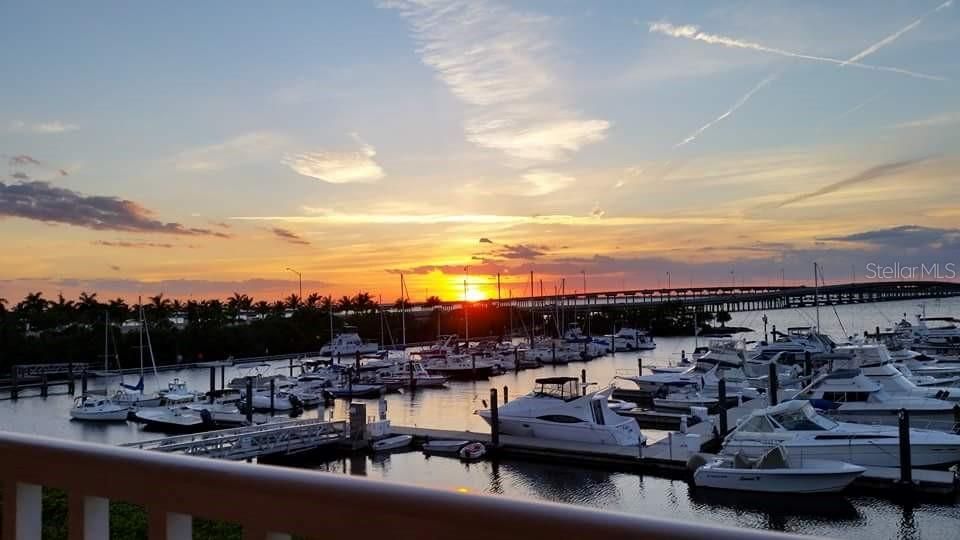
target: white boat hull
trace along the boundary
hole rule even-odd
[[[787,441],[782,444],[787,455],[796,460],[818,459],[823,460],[841,461],[863,466],[878,467],[899,467],[900,461],[899,444],[896,438],[892,438],[887,442],[879,442],[878,439],[862,440],[836,439],[833,444],[826,444],[822,441],[813,441],[806,443],[795,441]],[[943,467],[960,462],[960,445],[931,444],[911,444],[911,462],[914,467]],[[725,450],[730,451],[741,450],[746,456],[758,457],[770,448],[769,443],[750,441],[741,441],[728,439],[724,445]]]
[[[635,420],[631,418],[617,425],[601,425],[586,423],[568,424],[544,421],[535,418],[503,416],[499,415],[500,434],[521,437],[544,439],[563,440],[591,444],[625,446],[638,446],[643,437]],[[480,416],[490,423],[489,414],[484,415],[482,410]]]
[[[815,460],[806,460],[802,467],[794,468],[762,469],[741,469],[721,467],[715,462],[700,467],[694,474],[694,483],[699,487],[773,493],[833,493],[842,491],[860,475],[864,472],[864,468],[846,463]]]
[[[373,451],[385,451],[409,447],[412,442],[413,437],[409,435],[398,435],[376,441],[372,443],[371,447]]]
[[[82,421],[90,421],[113,422],[126,421],[130,410],[125,408],[120,410],[98,411],[95,412],[76,409],[71,409],[70,416],[74,419]]]

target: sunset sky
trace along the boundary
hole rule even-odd
[[[106,297],[156,294],[200,298],[242,292],[270,300],[297,291],[291,267],[303,273],[305,290],[338,296],[365,290],[391,301],[400,296],[399,273],[404,272],[413,301],[428,295],[459,299],[467,266],[472,297],[496,295],[494,275],[502,273],[503,295],[525,296],[531,269],[549,292],[564,277],[567,291],[581,290],[585,271],[589,290],[666,286],[668,271],[672,286],[810,281],[815,260],[829,282],[864,278],[867,263],[960,263],[960,6],[929,0],[674,2],[596,1],[357,1],[332,2],[4,2],[0,9],[0,295],[15,303],[28,291],[74,296],[83,289]]]

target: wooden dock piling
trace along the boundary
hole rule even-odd
[[[13,365],[11,369],[11,384],[10,397],[14,400],[18,399],[18,392],[19,394],[18,385],[18,369],[17,365]]]
[[[209,390],[208,397],[209,403],[214,403],[214,396],[216,389],[216,368],[212,366],[209,369]]]
[[[768,398],[770,407],[778,404],[778,392],[779,386],[778,382],[777,365],[774,361],[769,363],[768,380]]]
[[[276,379],[272,378],[270,380],[270,412],[273,413],[275,412],[275,405],[276,383]]]
[[[71,361],[68,365],[68,391],[71,396],[75,394],[75,380],[73,370],[73,364]]]
[[[253,418],[253,381],[252,377],[248,376],[246,378],[246,416],[247,422],[252,424]]]
[[[499,416],[498,409],[497,388],[490,388],[490,407],[491,429],[491,442],[494,448],[499,447]]]
[[[503,391],[503,403],[505,406],[508,402],[508,386],[504,384]]]
[[[719,418],[719,423],[720,437],[722,438],[726,435],[728,428],[727,408],[726,399],[726,382],[724,378],[720,378],[718,382],[718,398],[719,410],[718,414]]]
[[[41,397],[47,398],[48,394],[48,377],[46,373],[41,374]]]
[[[912,460],[910,442],[910,429],[909,412],[905,409],[901,409],[898,413],[899,442],[900,464],[900,483],[904,486],[911,486],[913,482],[912,475]]]

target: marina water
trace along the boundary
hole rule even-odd
[[[684,479],[671,479],[647,474],[511,459],[466,464],[450,458],[428,457],[415,451],[382,455],[357,454],[347,458],[297,465],[337,474],[348,474],[467,492],[553,501],[650,516],[845,538],[960,538],[960,501],[954,498],[922,498],[892,493],[887,496],[857,494],[799,496],[719,492],[691,487]],[[450,382],[447,389],[429,389],[387,396],[388,416],[395,425],[489,432],[485,423],[473,413],[489,395],[489,389],[507,386],[512,397],[530,391],[535,378],[554,375],[578,376],[586,368],[588,381],[604,386],[619,372],[637,371],[638,353],[620,353],[593,360],[499,375],[486,381]],[[107,444],[116,444],[162,437],[134,423],[103,425],[70,421],[68,413],[73,397],[52,394],[45,399],[38,397],[0,401],[0,429]],[[909,321],[921,309],[916,301],[824,307],[820,308],[820,328],[835,338],[890,327],[906,315]],[[696,343],[693,337],[656,337],[658,347],[641,355],[644,366],[665,365],[680,361],[681,351],[692,352]],[[812,308],[766,311],[770,326],[785,332],[788,327],[816,325],[816,311]],[[163,386],[175,376],[187,381],[192,389],[208,390],[209,370],[203,368],[160,372],[159,385]],[[749,340],[763,339],[763,312],[734,313],[729,325],[753,328],[755,332],[738,335]],[[925,305],[927,316],[960,315],[960,298],[929,301]],[[302,417],[346,417],[346,401],[339,401],[331,407],[309,410]],[[244,375],[249,366],[227,367],[225,380]],[[377,414],[378,400],[365,400],[369,416]],[[286,361],[273,366],[277,372],[287,373]],[[664,434],[644,430],[653,441]],[[157,383],[150,374],[147,379],[148,390]],[[97,380],[91,378],[91,388],[96,388]]]

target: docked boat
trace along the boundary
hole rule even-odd
[[[841,461],[866,466],[899,467],[899,436],[897,427],[838,422],[818,413],[809,402],[793,400],[771,407],[756,410],[740,422],[724,440],[724,449],[731,452],[740,451],[750,457],[758,457],[772,445],[782,445],[788,454],[799,459],[823,459]],[[960,462],[960,436],[949,433],[911,428],[910,433],[912,465],[916,467],[946,467]]]
[[[124,405],[129,408],[152,407],[160,406],[164,398],[158,393],[154,393],[148,394],[144,393],[144,379],[142,375],[136,385],[127,385],[122,383],[110,400],[119,405]]]
[[[481,459],[486,453],[486,447],[480,442],[471,442],[459,449],[458,455],[462,461],[476,461]]]
[[[697,469],[694,474],[694,483],[699,487],[773,493],[833,493],[842,491],[867,469],[863,467],[839,461],[812,459],[799,459],[787,456],[778,445],[767,450],[759,459],[753,460],[744,457],[738,453],[731,455],[720,455]]]
[[[126,421],[131,409],[128,405],[115,403],[107,399],[90,396],[81,396],[76,399],[74,404],[69,413],[71,417],[76,420],[101,422],[118,421]]]
[[[371,449],[376,452],[380,452],[405,448],[409,447],[412,442],[413,438],[411,435],[396,435],[374,441],[371,445]]]
[[[378,397],[385,389],[384,384],[370,384],[345,382],[323,389],[327,394],[334,398],[367,398]]]
[[[617,351],[628,351],[651,350],[656,349],[656,344],[653,338],[648,332],[628,327],[623,327],[612,336],[614,345]]]
[[[772,334],[773,340],[769,342],[763,341],[757,343],[751,351],[751,356],[765,361],[780,355],[786,360],[800,361],[807,352],[814,356],[830,353],[837,344],[828,336],[819,332],[814,327],[790,327],[785,334],[775,330]]]
[[[601,390],[581,395],[579,378],[571,377],[549,377],[536,379],[537,387],[529,394],[513,399],[498,409],[499,430],[502,434],[522,437],[563,440],[585,443],[624,446],[645,445],[645,439],[634,419],[618,415],[609,408],[608,399],[613,390],[612,386]],[[488,423],[492,423],[490,409],[476,411]]]
[[[362,340],[356,328],[348,326],[330,342],[323,346],[320,351],[320,355],[326,357],[353,357],[359,354],[363,355],[376,353],[379,349],[379,345],[375,342],[371,342]]]
[[[414,361],[410,361],[405,364],[398,364],[390,368],[382,370],[377,372],[377,379],[387,385],[396,385],[401,387],[418,388],[431,388],[444,387],[448,381],[447,376],[431,374],[423,367],[422,363]]]
[[[638,407],[637,403],[631,402],[610,397],[608,397],[608,407],[612,410],[616,412],[624,412],[632,410]]]
[[[451,354],[441,357],[422,357],[422,363],[429,373],[443,376],[452,380],[480,380],[488,378],[494,374],[495,365],[485,358],[466,354]]]
[[[268,410],[283,411],[288,411],[303,407],[303,403],[294,395],[286,391],[279,391],[274,394],[272,398],[269,391],[254,391],[252,402],[254,410]]]
[[[949,388],[945,386],[937,386],[928,379],[920,379],[924,382],[929,383],[922,386],[917,385],[894,366],[891,356],[885,346],[881,344],[858,344],[839,347],[835,350],[836,354],[845,356],[833,360],[833,369],[860,369],[864,376],[880,385],[882,389],[893,396],[902,396],[940,399],[956,402],[960,401],[960,388]]]
[[[939,399],[890,394],[881,385],[863,375],[860,369],[837,369],[816,379],[807,387],[798,392],[795,398],[809,400],[816,408],[827,411],[839,420],[872,424],[897,425],[899,410],[904,409],[908,411],[913,425],[941,429],[952,429],[954,422],[953,403]]]
[[[472,441],[464,440],[454,440],[436,439],[434,440],[430,440],[424,443],[422,449],[424,453],[428,454],[451,455],[458,455],[460,450],[470,443]]]

